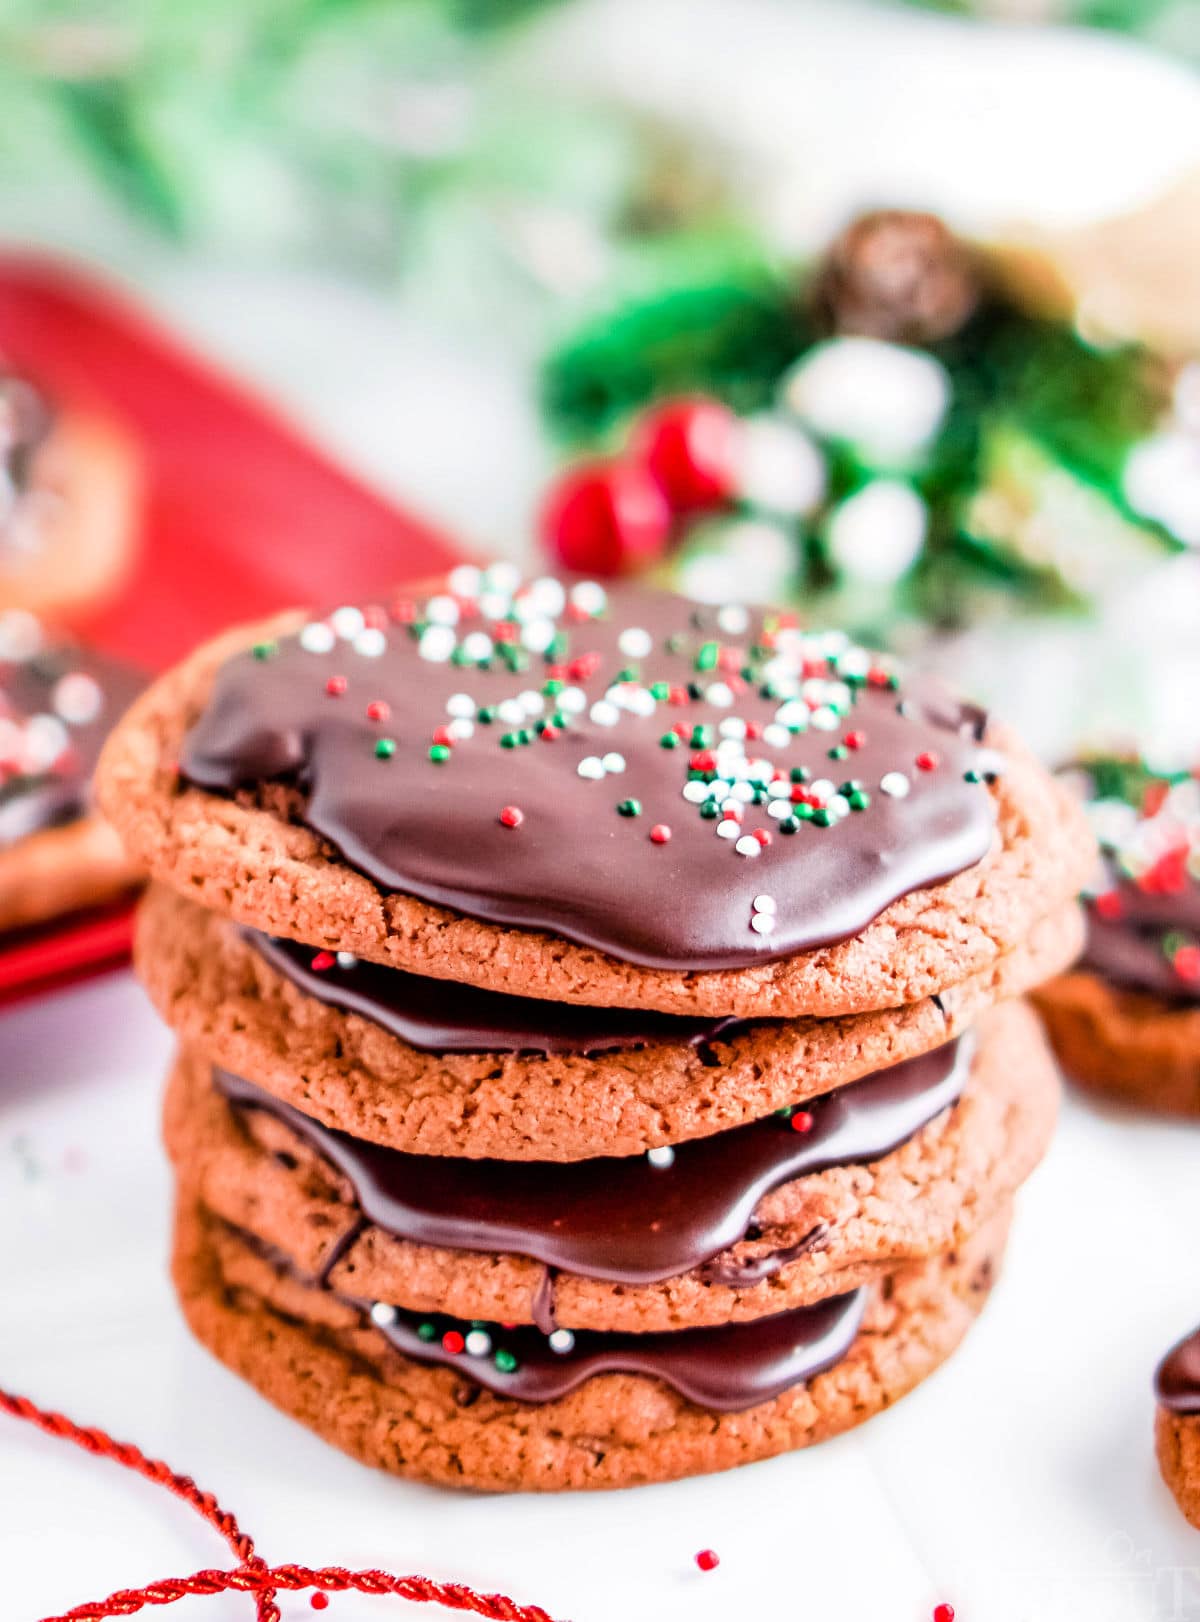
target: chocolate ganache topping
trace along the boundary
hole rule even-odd
[[[1138,760],[1100,757],[1070,769],[1082,790],[1089,817],[1101,847],[1102,866],[1086,897],[1088,929],[1084,965],[1119,986],[1149,993],[1173,1004],[1200,1004],[1200,783],[1193,772],[1156,772]]]
[[[1176,1344],[1160,1363],[1155,1376],[1155,1392],[1158,1403],[1170,1412],[1183,1416],[1200,1414],[1200,1328]]]
[[[661,593],[544,579],[521,586],[500,567],[453,571],[446,593],[380,608],[341,608],[288,637],[235,656],[217,673],[209,701],[184,741],[180,764],[186,782],[226,795],[271,782],[295,788],[304,822],[375,883],[498,925],[539,928],[643,966],[673,969],[735,969],[855,936],[896,898],[978,863],[994,840],[994,807],[986,784],[1002,762],[980,744],[985,719],[933,687],[904,687],[891,667],[838,633],[803,633],[786,615],[697,606]]]
[[[969,1042],[960,1039],[808,1102],[802,1111],[773,1115],[750,1125],[641,1156],[596,1158],[572,1163],[520,1162],[409,1155],[325,1127],[246,1080],[215,1069],[214,1084],[232,1104],[273,1114],[348,1179],[362,1214],[380,1229],[404,1241],[476,1252],[521,1254],[568,1273],[632,1285],[660,1282],[699,1267],[744,1238],[759,1201],[776,1186],[836,1165],[874,1161],[896,1149],[960,1096],[970,1065]]]
[[[521,1053],[594,1055],[670,1042],[701,1046],[747,1024],[738,1018],[691,1018],[652,1011],[588,1007],[513,996],[452,981],[441,981],[376,964],[344,953],[317,952],[311,947],[244,929],[241,935],[276,970],[301,990],[323,1003],[369,1019],[418,1050],[437,1053]]]
[[[78,647],[49,643],[39,621],[22,609],[0,613],[0,850],[34,833],[75,820],[89,811],[91,775],[106,737],[144,682],[128,666]]]

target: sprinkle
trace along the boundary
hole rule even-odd
[[[473,721],[463,719],[455,719],[449,723],[446,729],[447,736],[454,742],[467,740],[473,737],[475,729]]]
[[[568,1329],[561,1328],[553,1330],[548,1337],[548,1343],[550,1350],[558,1355],[567,1355],[574,1349],[575,1341],[575,1335]]]
[[[844,742],[847,748],[854,750],[858,750],[865,746],[866,742],[866,734],[857,730],[852,730],[844,735]]]
[[[648,1163],[655,1169],[668,1169],[675,1161],[675,1149],[670,1146],[660,1146],[648,1150],[646,1156]]]
[[[641,802],[635,798],[629,798],[618,802],[616,809],[621,816],[629,818],[641,815],[642,811]]]
[[[379,657],[385,652],[387,644],[385,633],[377,627],[366,627],[354,640],[353,645],[354,651],[362,657],[375,658]]]
[[[710,785],[698,779],[691,779],[684,784],[681,792],[684,799],[693,804],[701,804],[710,798]]]
[[[446,713],[453,718],[473,719],[476,714],[477,705],[469,694],[461,693],[452,694],[446,701]]]
[[[775,914],[777,910],[777,904],[774,897],[765,893],[756,896],[752,901],[752,910],[757,913]]]
[[[711,641],[702,644],[696,655],[694,663],[696,671],[708,671],[716,668],[718,661],[719,647],[717,642]]]
[[[780,820],[779,827],[780,832],[786,835],[791,835],[798,831],[800,823],[795,815],[790,815]]]
[[[431,625],[422,633],[418,646],[419,656],[426,661],[442,663],[448,661],[456,645],[456,635],[451,627],[443,625]]]
[[[322,654],[331,652],[336,642],[336,636],[332,627],[324,622],[314,621],[305,625],[299,635],[299,644],[304,651],[316,654]]]
[[[358,959],[356,955],[347,951],[339,951],[336,955],[336,962],[338,967],[343,970],[350,970],[358,966]]]
[[[53,690],[52,701],[55,712],[61,720],[74,725],[84,725],[96,719],[103,708],[103,693],[98,681],[84,672],[74,672],[60,677]]]
[[[603,587],[596,582],[586,581],[575,584],[570,590],[570,601],[573,606],[594,617],[602,612],[607,605],[607,595]]]
[[[483,579],[482,571],[475,566],[463,564],[455,567],[447,576],[447,583],[451,593],[456,597],[474,599],[480,591]]]
[[[480,1357],[489,1355],[492,1349],[492,1343],[490,1335],[485,1331],[478,1329],[473,1329],[466,1335],[464,1343],[467,1355]]]
[[[390,707],[385,701],[376,700],[369,703],[366,708],[366,715],[369,720],[380,722],[390,719]]]
[[[428,753],[428,757],[432,763],[439,764],[445,763],[451,758],[452,750],[448,744],[438,743],[430,746]]]
[[[460,616],[459,606],[454,597],[446,595],[436,595],[429,599],[425,606],[425,616],[430,624],[449,627],[457,624]]]
[[[382,759],[389,759],[394,756],[397,746],[393,739],[385,738],[377,741],[374,747],[375,757]]]
[[[915,764],[920,771],[929,772],[935,770],[940,763],[938,754],[930,751],[924,751],[915,756]]]
[[[1200,981],[1200,945],[1189,944],[1179,948],[1174,954],[1172,961],[1173,968],[1180,977],[1190,982]]]
[[[645,629],[638,627],[631,627],[621,632],[617,643],[619,650],[625,657],[638,659],[646,657],[652,651],[653,643],[650,633]]]
[[[494,1359],[495,1366],[501,1373],[511,1373],[516,1371],[518,1367],[518,1361],[512,1353],[505,1349],[501,1349],[496,1352]]]
[[[592,721],[597,725],[610,726],[616,725],[620,718],[620,713],[614,704],[605,700],[601,700],[592,705],[589,713]]]
[[[725,708],[731,706],[734,700],[734,693],[727,683],[723,682],[710,683],[705,695],[707,701],[714,706]]]
[[[885,774],[881,779],[879,785],[881,792],[892,797],[903,798],[907,796],[910,791],[910,782],[906,775],[898,771],[892,771]]]
[[[353,641],[365,627],[365,617],[358,608],[351,606],[344,606],[337,609],[330,617],[330,623],[337,636],[343,640]]]
[[[798,1110],[790,1116],[790,1125],[793,1131],[804,1134],[810,1131],[814,1123],[814,1118],[811,1112],[804,1110]]]
[[[465,1341],[463,1336],[458,1330],[448,1330],[441,1336],[441,1344],[444,1350],[452,1355],[456,1355],[464,1351]]]
[[[727,839],[740,839],[741,833],[741,824],[733,819],[724,819],[718,823],[715,831],[719,837]]]
[[[738,636],[745,632],[749,625],[749,615],[746,609],[739,605],[725,605],[718,611],[717,618],[718,627],[728,635]]]
[[[661,845],[669,842],[671,838],[671,830],[668,825],[659,823],[653,826],[648,834],[651,842]]]
[[[760,854],[762,847],[760,841],[752,834],[738,838],[734,847],[736,852],[743,856],[756,856]]]
[[[259,661],[268,660],[278,652],[278,643],[273,641],[255,643],[252,649],[252,656]]]
[[[426,1321],[422,1321],[418,1326],[416,1331],[418,1338],[424,1342],[431,1342],[437,1338],[437,1331],[435,1326],[432,1322]]]
[[[593,780],[600,780],[605,774],[605,768],[601,757],[587,756],[579,762],[577,768],[577,774],[582,778]]]
[[[772,933],[776,926],[776,920],[773,915],[762,912],[757,912],[752,915],[750,922],[751,930],[763,935]]]
[[[623,773],[626,768],[625,758],[617,752],[608,752],[602,758],[602,764],[605,772],[615,774]]]
[[[330,970],[335,966],[336,960],[334,954],[325,949],[316,953],[311,960],[310,965],[311,970],[320,973]]]
[[[375,1325],[382,1328],[391,1327],[397,1323],[399,1316],[397,1308],[393,1305],[383,1302],[376,1302],[371,1306],[369,1316]]]
[[[315,1610],[323,1610],[329,1607],[329,1599],[327,1594],[323,1591],[317,1590],[310,1596],[310,1607]]]
[[[347,688],[347,679],[343,676],[334,675],[327,679],[326,686],[326,692],[331,696],[342,696]]]
[[[471,663],[480,664],[491,658],[494,650],[494,644],[491,637],[484,632],[476,630],[467,634],[460,645],[465,656]]]
[[[946,1602],[936,1605],[932,1614],[932,1622],[954,1622],[956,1613],[954,1607]]]
[[[545,699],[542,694],[531,689],[522,692],[518,697],[517,702],[525,714],[531,717],[541,715],[545,709]]]
[[[505,827],[514,829],[520,827],[524,820],[524,812],[518,807],[509,805],[502,808],[499,814],[499,822]]]
[[[695,1554],[695,1563],[701,1571],[706,1572],[716,1569],[720,1563],[719,1555],[713,1549],[703,1549]]]

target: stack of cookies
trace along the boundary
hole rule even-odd
[[[794,617],[546,578],[523,584],[505,567],[459,569],[434,593],[265,624],[207,647],[145,694],[107,747],[102,802],[153,877],[137,944],[141,976],[182,1044],[167,1092],[166,1134],[179,1185],[173,1276],[198,1338],[279,1406],[360,1459],[426,1481],[497,1489],[617,1486],[714,1470],[817,1442],[891,1405],[951,1353],[985,1300],[1003,1251],[1013,1195],[1044,1151],[1055,1115],[1056,1078],[1036,1022],[1017,997],[1069,963],[1081,941],[1075,896],[1094,858],[1082,812],[1010,734],[837,634],[801,630]]]

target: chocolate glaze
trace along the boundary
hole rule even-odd
[[[1176,930],[1200,937],[1200,885],[1190,880],[1182,891],[1172,894],[1147,893],[1135,884],[1125,883],[1118,887],[1122,909],[1118,919],[1102,919],[1091,904],[1087,910],[1087,941],[1083,963],[1117,985],[1150,993],[1170,1002],[1200,1004],[1200,982],[1178,974],[1163,949],[1163,935]]]
[[[719,1257],[703,1266],[700,1271],[703,1283],[737,1289],[749,1288],[774,1276],[785,1267],[806,1254],[823,1247],[829,1232],[828,1224],[819,1223],[793,1245],[770,1251],[761,1255],[743,1258]]]
[[[676,1146],[672,1165],[656,1169],[645,1156],[536,1163],[408,1155],[328,1129],[253,1084],[215,1069],[215,1085],[234,1105],[265,1110],[283,1122],[349,1180],[363,1215],[390,1235],[416,1243],[477,1252],[521,1254],[573,1274],[627,1284],[653,1283],[678,1276],[712,1259],[742,1239],[762,1198],[774,1187],[835,1165],[873,1161],[893,1151],[960,1096],[970,1065],[969,1043],[962,1038],[806,1103],[813,1125],[800,1134],[781,1116]]]
[[[100,686],[104,701],[97,718],[86,723],[68,725],[69,747],[51,769],[33,774],[17,773],[6,777],[0,770],[0,850],[42,830],[74,821],[90,810],[92,774],[107,735],[144,684],[144,679],[128,666],[99,654],[70,646],[56,646],[16,663],[0,663],[0,717],[20,724],[41,714],[53,714],[53,691],[61,677],[77,672],[91,676]]]
[[[865,1289],[777,1315],[719,1327],[648,1333],[575,1331],[572,1351],[556,1355],[538,1329],[492,1329],[494,1343],[515,1354],[519,1366],[509,1374],[497,1369],[491,1358],[445,1352],[439,1337],[448,1329],[466,1329],[458,1321],[400,1313],[394,1325],[376,1327],[392,1346],[408,1358],[453,1368],[497,1395],[531,1403],[543,1403],[562,1398],[596,1375],[619,1373],[646,1375],[663,1381],[699,1407],[718,1412],[743,1411],[770,1400],[838,1362],[848,1352],[858,1332],[866,1306]],[[424,1342],[416,1331],[420,1322],[434,1322],[439,1339]]]
[[[648,967],[706,970],[760,963],[852,937],[898,897],[969,868],[987,853],[994,834],[994,808],[987,788],[964,773],[997,770],[1001,762],[979,746],[984,718],[933,688],[863,687],[847,719],[830,732],[813,727],[781,744],[749,744],[783,774],[804,766],[812,779],[861,780],[871,805],[823,828],[810,821],[786,838],[762,805],[746,806],[744,831],[773,831],[773,842],[755,858],[741,857],[681,795],[691,750],[662,748],[660,739],[676,722],[717,728],[730,718],[761,727],[773,721],[781,699],[763,695],[762,614],[735,638],[717,630],[716,611],[635,587],[612,596],[606,618],[558,626],[570,641],[563,660],[595,654],[598,667],[577,681],[588,702],[552,740],[501,748],[506,723],[481,724],[438,766],[427,757],[433,732],[447,722],[447,699],[462,692],[488,706],[540,689],[547,667],[539,655],[517,674],[496,657],[487,671],[421,658],[415,638],[391,625],[382,654],[368,658],[343,641],[327,653],[306,652],[295,637],[284,639],[270,657],[238,654],[218,672],[208,704],[184,741],[180,764],[186,781],[222,795],[271,781],[296,787],[306,824],[385,891],[400,891],[497,925],[538,928]],[[678,706],[664,700],[647,716],[620,711],[613,726],[592,720],[591,707],[630,666],[645,690],[657,680],[702,695]],[[721,672],[696,668],[702,645],[735,645],[751,679],[728,705],[706,697]],[[626,769],[597,781],[577,775],[581,760],[620,753]],[[765,891],[776,901],[775,928],[765,935],[750,929],[751,901]],[[630,627],[649,632],[652,651],[639,659],[619,650],[618,635]],[[879,793],[881,777],[899,769],[911,779],[905,798]],[[851,728],[866,739],[848,758],[831,761],[829,752]],[[498,819],[506,804],[523,810],[522,826],[508,829]],[[386,724],[367,719],[367,705],[382,699],[390,708]],[[374,744],[383,735],[396,744],[391,759],[375,758]],[[670,842],[655,844],[647,834],[660,821],[671,829]],[[928,751],[938,762],[930,771],[914,769],[915,757]],[[332,676],[346,678],[340,698],[325,692]],[[638,801],[641,815],[617,815],[622,801]],[[476,619],[462,631],[496,626]]]
[[[1174,1346],[1160,1363],[1155,1376],[1155,1391],[1158,1403],[1170,1412],[1183,1416],[1200,1414],[1200,1328]]]
[[[745,1022],[730,1018],[695,1019],[650,1011],[584,1007],[497,993],[453,981],[437,980],[361,960],[346,968],[336,964],[325,970],[313,970],[314,948],[245,929],[242,936],[273,968],[301,990],[325,1004],[370,1019],[415,1049],[439,1053],[520,1053],[593,1055],[669,1042],[698,1046],[742,1028]]]

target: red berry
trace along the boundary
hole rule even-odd
[[[343,676],[331,676],[326,683],[326,692],[331,696],[340,696],[345,693],[347,686],[347,679]]]
[[[915,756],[915,765],[922,771],[928,772],[936,769],[940,763],[938,755],[931,751],[924,751]]]
[[[806,1133],[811,1130],[814,1120],[812,1113],[804,1110],[798,1110],[791,1116],[790,1121],[791,1129],[799,1133]]]
[[[517,806],[506,806],[499,812],[499,820],[504,827],[511,828],[519,828],[524,820],[524,814]]]
[[[932,1614],[932,1622],[954,1622],[956,1612],[953,1606],[943,1602],[935,1607]]]
[[[713,1549],[704,1549],[695,1554],[695,1562],[699,1569],[706,1572],[715,1569],[720,1563],[719,1555]]]
[[[542,544],[566,569],[601,576],[613,576],[633,572],[657,559],[664,552],[670,535],[671,513],[661,489],[645,468],[626,463],[594,462],[569,470],[550,490],[541,510],[539,525]]]
[[[699,397],[669,401],[648,412],[640,421],[631,440],[630,455],[645,466],[659,484],[673,510],[679,514],[723,507],[734,492],[739,421],[727,407],[712,399]]]
[[[325,972],[334,967],[336,960],[335,955],[325,949],[316,953],[312,959],[310,965],[311,969],[316,972]]]
[[[441,1343],[444,1350],[454,1356],[464,1351],[465,1341],[463,1336],[458,1330],[448,1330],[442,1336]]]
[[[657,844],[664,844],[670,841],[671,835],[671,829],[666,824],[657,824],[652,827],[649,833],[649,837],[651,841]]]
[[[367,718],[373,721],[386,721],[390,716],[390,707],[384,700],[376,700],[368,704],[366,710]]]

